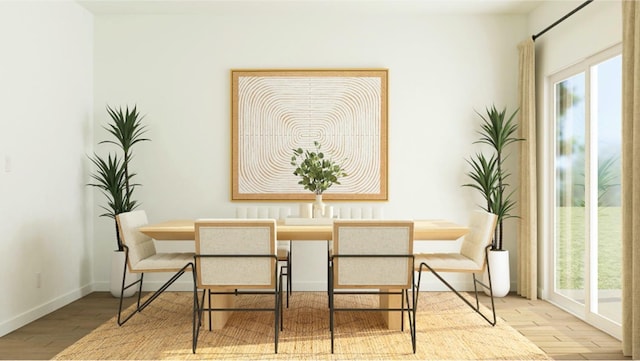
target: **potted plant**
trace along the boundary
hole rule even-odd
[[[111,119],[111,123],[104,127],[116,140],[103,140],[99,144],[108,143],[115,144],[122,152],[121,156],[116,153],[109,153],[106,158],[100,156],[95,153],[90,159],[95,167],[95,171],[91,175],[93,182],[88,185],[99,189],[106,199],[106,205],[101,206],[106,212],[99,216],[113,219],[116,232],[116,248],[112,257],[111,282],[110,290],[115,297],[119,297],[122,283],[122,273],[124,265],[125,256],[118,228],[115,219],[117,214],[130,211],[136,208],[138,203],[133,197],[134,188],[139,185],[133,182],[135,174],[129,171],[129,167],[132,156],[132,146],[141,141],[149,141],[142,136],[146,131],[146,127],[141,122],[142,118],[134,105],[131,110],[127,107],[124,111],[121,107],[117,110],[107,106],[107,111]],[[132,296],[135,292],[135,288],[131,288],[125,292],[125,296]],[[134,274],[126,277],[135,278]]]
[[[331,159],[327,159],[321,150],[321,146],[318,141],[314,141],[315,150],[304,150],[301,148],[293,149],[293,154],[291,160],[291,165],[295,167],[293,174],[301,178],[298,183],[315,194],[316,198],[313,209],[314,217],[319,218],[324,217],[324,205],[322,201],[322,194],[334,184],[340,184],[339,178],[347,176],[347,174],[343,168]]]
[[[515,136],[518,126],[514,121],[518,110],[514,111],[507,119],[506,114],[506,108],[499,112],[494,105],[486,110],[486,116],[476,112],[483,119],[478,133],[480,137],[475,143],[488,144],[493,149],[489,158],[482,153],[477,153],[467,161],[472,168],[467,174],[473,182],[463,185],[479,190],[485,202],[484,210],[496,214],[498,218],[489,258],[494,296],[501,297],[506,295],[510,288],[509,263],[509,251],[503,249],[504,227],[504,220],[514,217],[511,213],[515,206],[515,200],[512,198],[514,191],[508,189],[510,185],[507,181],[510,174],[504,167],[504,163],[507,157],[506,149],[510,144],[524,140]]]

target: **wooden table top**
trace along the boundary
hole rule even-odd
[[[444,220],[414,220],[414,240],[455,240],[463,236],[469,231],[468,227],[460,225],[450,221]],[[195,238],[195,220],[170,220],[168,221],[147,225],[139,228],[139,231],[157,240],[189,240],[193,241]],[[333,225],[288,225],[278,220],[277,227],[277,240],[284,240],[303,241],[316,240],[332,240]]]

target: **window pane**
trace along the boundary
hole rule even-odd
[[[585,101],[585,74],[581,73],[555,84],[556,157],[555,162],[556,190],[555,188],[556,212],[555,227],[556,231],[555,250],[555,288],[557,292],[579,303],[584,304],[585,244]]]
[[[593,67],[591,72],[593,93],[592,103],[597,107],[594,115],[597,122],[597,187],[598,209],[597,215],[598,229],[598,271],[597,275],[598,283],[598,306],[595,312],[621,325],[621,262],[622,252],[621,231],[622,227],[621,214],[621,149],[622,145],[621,114],[621,91],[622,87],[621,56],[617,56]]]

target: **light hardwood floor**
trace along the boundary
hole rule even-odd
[[[496,309],[499,316],[533,342],[554,359],[589,360],[617,360],[632,359],[622,355],[621,342],[589,325],[545,301],[539,300],[530,301],[511,294],[504,298],[496,299]],[[0,359],[22,360],[27,359],[49,359],[115,315],[119,301],[106,292],[95,292],[17,330],[0,338]],[[483,296],[483,304],[488,305],[488,298]],[[126,301],[127,305],[135,301],[134,297]]]

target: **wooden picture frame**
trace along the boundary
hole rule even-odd
[[[388,82],[388,69],[232,70],[231,70],[232,170],[232,200],[313,200],[315,195],[298,184],[299,178],[293,174],[295,167],[290,164],[294,149],[315,150],[314,141],[318,141],[325,156],[341,165],[349,175],[323,193],[323,200],[388,200],[387,150]]]

